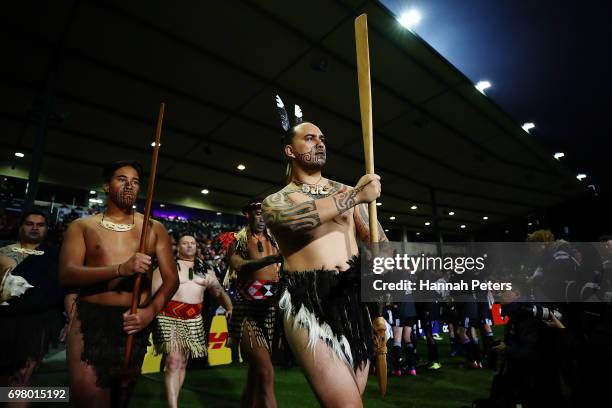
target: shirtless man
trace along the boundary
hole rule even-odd
[[[290,177],[292,181],[280,191],[266,198],[262,206],[266,223],[276,238],[284,258],[283,291],[279,305],[284,313],[284,328],[289,343],[320,403],[327,407],[362,407],[361,397],[367,381],[369,351],[367,345],[372,335],[370,317],[365,305],[359,302],[360,261],[357,237],[369,245],[369,222],[366,204],[379,197],[381,188],[379,175],[364,175],[354,188],[323,178],[320,172],[326,161],[325,139],[320,129],[312,123],[304,122],[290,128],[285,137],[284,153],[291,163]],[[379,224],[381,241],[387,239]]]
[[[235,311],[232,323],[232,340],[240,345],[241,354],[249,364],[248,375],[241,403],[243,407],[277,407],[274,389],[274,371],[271,355],[277,311],[279,271],[281,259],[276,243],[266,228],[261,209],[261,199],[254,198],[243,209],[249,224],[235,234],[236,241],[229,251],[230,267],[236,272],[237,290],[235,304]]]
[[[156,221],[151,221],[144,254],[138,252],[143,216],[132,209],[139,191],[142,173],[141,167],[137,162],[124,161],[113,163],[104,170],[104,190],[108,195],[106,211],[101,214],[73,221],[66,232],[60,256],[59,278],[62,284],[80,289],[76,304],[76,314],[67,337],[67,355],[72,401],[76,406],[101,407],[117,406],[118,379],[111,375],[111,370],[122,366],[127,334],[134,334],[130,367],[140,367],[145,356],[152,321],[168,302],[178,287],[178,280],[175,262],[172,256],[169,236],[162,224]],[[139,308],[136,314],[128,313],[131,304],[133,281],[136,274],[142,274]],[[163,283],[155,295],[151,294],[152,257],[157,259]]]
[[[174,408],[178,407],[178,397],[184,381],[187,363],[189,358],[199,358],[207,355],[206,335],[204,331],[202,315],[202,306],[205,290],[218,299],[226,311],[226,319],[230,319],[232,311],[232,304],[229,297],[222,288],[213,272],[206,270],[206,266],[202,260],[196,257],[197,242],[192,235],[183,235],[178,242],[178,257],[176,261],[180,285],[172,299],[157,317],[153,335],[153,340],[156,352],[166,354],[165,367],[165,382],[167,402],[169,407]],[[156,269],[153,275],[153,293],[157,291],[163,283],[160,271]]]

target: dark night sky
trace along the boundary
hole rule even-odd
[[[491,0],[383,0],[383,4],[398,16],[405,10],[413,8],[420,10],[423,19],[413,30],[475,83],[486,78],[494,85],[485,93],[520,123],[535,122],[536,128],[527,136],[540,140],[551,152],[560,151],[566,153],[565,162],[570,168],[588,175],[587,184],[595,184],[609,194],[612,190],[612,179],[609,175],[609,156],[605,140],[611,136],[604,115],[604,108],[612,89],[610,58],[612,51],[612,2],[607,1]]]

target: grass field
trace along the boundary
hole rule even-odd
[[[450,357],[447,337],[442,341],[438,342],[443,368],[437,371],[429,371],[424,367],[417,368],[417,377],[389,377],[388,393],[384,401],[379,397],[376,376],[370,376],[364,398],[364,406],[369,407],[413,407],[417,408],[450,407],[469,407],[474,399],[483,398],[488,395],[493,372],[487,369],[473,370],[462,368],[463,359],[458,357]],[[246,366],[229,365],[188,371],[179,402],[181,407],[237,407],[246,377]],[[315,407],[319,406],[299,368],[285,369],[277,368],[275,386],[279,407]],[[163,373],[144,375],[139,379],[131,406],[139,408],[154,407],[165,407]],[[67,386],[67,374],[61,352],[42,365],[35,380],[37,385],[60,386]],[[417,347],[421,355],[426,354],[426,344],[420,339]]]

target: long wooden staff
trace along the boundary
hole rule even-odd
[[[151,164],[149,181],[146,202],[139,248],[139,253],[145,253],[149,227],[149,221],[151,210],[155,179],[159,150],[162,125],[165,108],[163,101],[160,105],[160,109],[157,124],[155,142],[152,161]],[[141,274],[136,274],[132,294],[132,300],[130,314],[136,314],[138,308],[141,280]],[[132,351],[133,335],[129,334],[127,338],[125,351],[123,368],[128,370]]]
[[[355,19],[356,58],[357,62],[360,107],[365,158],[365,168],[366,174],[374,174],[373,124],[372,115],[372,104],[370,74],[369,47],[368,42],[367,14],[362,14]],[[376,372],[381,396],[385,397],[387,386],[387,363],[386,356],[387,352],[386,341],[386,325],[383,317],[376,317],[373,321],[373,336],[377,362]],[[370,240],[374,256],[378,251],[379,235],[376,200],[368,204]]]

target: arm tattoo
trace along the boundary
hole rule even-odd
[[[314,200],[307,201],[302,203],[294,204],[290,202],[286,192],[281,191],[270,196],[262,203],[262,209],[264,213],[264,218],[267,225],[286,228],[293,232],[300,231],[309,231],[321,225],[320,218]]]
[[[0,255],[2,255],[13,260],[16,264],[20,264],[27,256],[26,254],[19,253],[11,249],[14,248],[10,245],[0,248]]]
[[[363,205],[358,205],[355,214],[355,224],[357,233],[359,237],[366,245],[370,245],[369,222],[369,216],[365,210]]]
[[[361,239],[367,244],[370,245],[370,237],[369,216],[367,204],[363,204],[358,206],[356,225],[358,231]],[[377,224],[379,232],[379,242],[389,242],[380,223],[378,222]]]
[[[356,198],[357,194],[363,189],[363,187],[357,188],[352,189],[348,191],[344,191],[348,188],[345,187],[341,192],[333,196],[334,203],[338,211],[342,213],[353,207],[357,205]]]

